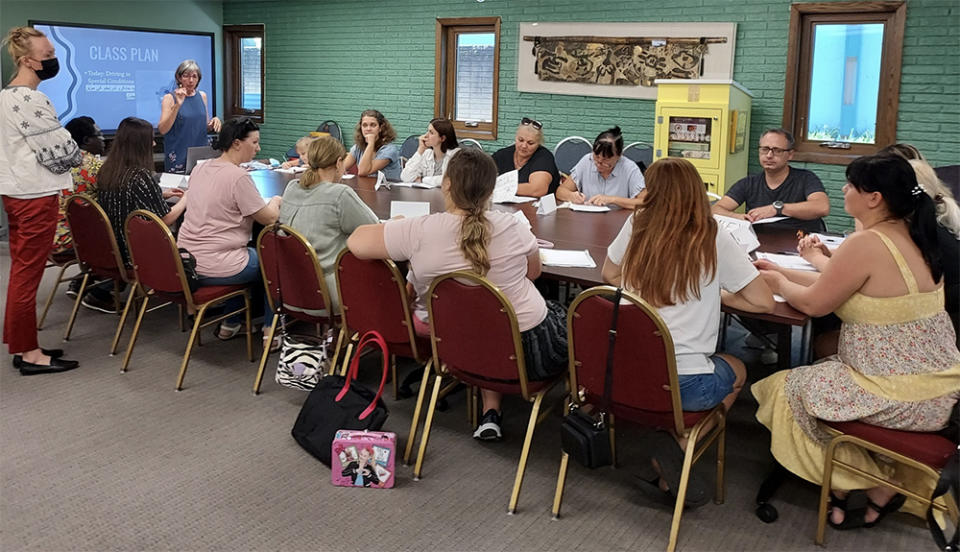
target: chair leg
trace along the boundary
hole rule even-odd
[[[685,496],[688,486],[693,459],[700,432],[700,426],[695,426],[688,437],[688,444],[685,452],[679,485],[677,492],[676,499],[667,550],[667,552],[674,552],[677,543],[680,523],[682,515],[685,500]]]
[[[48,296],[43,310],[38,322],[37,329],[39,331],[41,330],[49,309],[55,296],[56,292],[63,280],[63,275],[68,267],[70,265],[63,265],[58,274],[57,280]]]
[[[724,413],[718,422],[718,426],[715,430],[720,432],[717,438],[717,472],[716,477],[715,504],[723,504],[725,500],[725,446],[726,430],[725,425],[726,417]]]
[[[410,430],[406,444],[403,459],[404,465],[409,465],[410,458],[418,429],[420,416],[424,400],[426,393],[426,389],[429,385],[432,368],[432,358],[425,365],[416,403]]]
[[[264,347],[257,373],[253,387],[253,392],[255,395],[259,394],[265,367],[270,351],[270,346],[268,345]],[[279,314],[275,313],[266,334],[267,338],[266,343],[271,344],[274,337],[279,318]]]
[[[114,356],[120,339],[121,334],[129,313],[130,307],[134,300],[135,297],[136,285],[130,285],[130,290],[124,307],[111,345],[110,356]]]
[[[396,355],[392,354],[390,356],[391,366],[392,388],[393,386],[394,401],[399,400],[399,396],[398,389],[399,385],[397,377],[397,368]]]
[[[149,295],[148,297],[144,291],[144,298],[139,310],[138,314],[124,357],[121,368],[121,373],[124,373],[127,369],[143,318],[149,302]],[[142,286],[140,291],[143,292]]]
[[[615,433],[615,416],[611,413],[606,414],[608,418],[609,436],[609,442],[611,453],[611,468],[617,468],[617,453]]]
[[[414,480],[419,481],[421,477],[424,458],[435,411],[438,397],[442,382],[442,376],[438,374],[435,377],[429,405],[427,412],[426,417],[423,435],[421,438],[418,456],[414,470]]]
[[[185,312],[182,304],[178,303],[177,307],[178,311],[178,328],[180,332],[185,331],[184,324]]]
[[[559,519],[562,500],[562,496],[564,491],[565,481],[568,469],[569,457],[569,453],[563,452],[561,457],[561,461],[557,481],[554,499],[552,509],[552,515],[553,519]]]
[[[344,340],[346,336],[347,329],[342,326],[339,332],[333,357],[331,361],[329,370],[328,371],[328,375],[331,375],[335,372],[340,355]]]
[[[197,340],[202,319],[209,304],[203,304],[196,314],[194,322],[183,359],[177,380],[176,387],[176,391],[181,391],[185,374],[195,340]]]
[[[74,305],[64,335],[63,341],[69,341],[70,333],[71,335],[73,325],[75,321],[78,310],[83,297],[86,291],[86,287],[89,279],[89,273],[85,273],[82,281],[80,290],[74,302]]]
[[[244,292],[245,315],[246,331],[246,341],[248,357],[248,362],[253,362],[254,358],[252,344],[252,329],[251,312],[250,297],[248,292]],[[272,345],[272,341],[270,341],[265,344],[264,348],[268,351]]]
[[[354,342],[351,338],[351,340],[347,346],[347,348],[342,364],[340,371],[340,376],[345,376],[350,362],[354,347]],[[335,368],[332,365],[331,374]]]
[[[113,289],[114,291],[113,295],[113,299],[115,310],[115,312],[120,313],[121,308],[120,301],[120,295],[119,280],[113,280]]]
[[[540,407],[546,392],[536,393],[536,397],[533,403],[526,434],[517,471],[508,509],[508,514],[514,514],[516,510],[530,448],[537,423]]]
[[[830,441],[825,452],[824,459],[824,468],[818,507],[817,528],[815,538],[815,543],[822,546],[825,541],[825,530],[827,518],[829,514],[827,507],[829,494],[831,485],[833,466],[833,459],[838,442],[835,438]]]

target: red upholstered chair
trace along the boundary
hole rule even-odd
[[[822,421],[835,434],[826,450],[818,513],[817,532],[815,538],[816,545],[824,545],[825,529],[828,512],[828,502],[832,473],[835,468],[845,469],[878,485],[890,488],[929,507],[931,503],[929,496],[920,495],[899,484],[859,469],[836,458],[835,453],[839,445],[856,446],[885,456],[896,462],[912,467],[931,478],[933,485],[939,479],[940,471],[957,449],[957,444],[939,434],[893,430],[857,421],[843,422]],[[955,525],[960,521],[960,513],[949,493],[933,504],[934,508],[951,516]]]
[[[413,359],[426,366],[404,454],[404,462],[409,462],[419,423],[422,401],[429,379],[431,364],[429,339],[415,334],[404,277],[392,260],[360,260],[345,248],[338,256],[336,268],[336,278],[342,312],[342,325],[338,343],[349,342],[342,366],[345,372],[354,347],[359,337],[368,331],[376,331],[382,335],[390,353],[395,398],[397,394],[397,383],[396,356],[400,356]]]
[[[624,290],[618,316],[617,336],[614,353],[612,394],[607,412],[615,460],[614,422],[625,422],[647,428],[671,430],[697,444],[686,448],[667,549],[675,550],[691,467],[713,443],[717,442],[717,467],[715,503],[723,503],[724,494],[725,411],[722,404],[703,412],[687,412],[682,410],[673,341],[668,328],[656,310],[635,294]],[[597,404],[602,398],[605,380],[609,330],[611,325],[615,287],[600,286],[586,290],[577,296],[568,309],[568,337],[571,402]],[[568,453],[563,452],[553,507],[554,516],[559,517],[569,458]],[[714,429],[702,435],[704,426],[715,421]]]
[[[123,361],[121,372],[126,372],[144,315],[151,298],[157,298],[167,302],[174,302],[196,312],[194,322],[176,383],[176,390],[181,390],[193,346],[197,340],[199,330],[239,313],[245,313],[247,350],[249,360],[253,362],[249,293],[246,285],[201,286],[194,292],[190,291],[176,243],[170,230],[158,216],[146,210],[137,210],[129,214],[125,222],[126,239],[135,277],[135,286],[145,298],[140,306],[132,334]],[[208,308],[236,296],[243,296],[245,306],[204,322],[204,316]]]
[[[79,263],[75,252],[72,248],[66,251],[57,253],[51,252],[48,256],[46,268],[56,267],[60,268],[57,278],[47,298],[41,315],[38,321],[37,329],[42,331],[44,321],[58,289],[60,285],[65,282],[74,280],[77,277],[70,277],[64,278],[64,274],[69,267]]]
[[[133,272],[125,267],[112,226],[104,210],[86,194],[75,194],[69,200],[66,207],[66,217],[71,230],[74,252],[80,263],[83,279],[65,331],[64,340],[69,340],[80,304],[87,290],[87,285],[91,275],[102,278],[108,278],[114,281],[115,290],[117,290],[117,283],[121,281],[132,284],[134,280]],[[111,344],[110,355],[115,354],[119,340],[134,294],[134,286],[130,284],[127,300]]]
[[[541,404],[546,394],[562,377],[541,381],[528,381],[518,322],[513,307],[501,291],[488,280],[472,272],[459,271],[439,276],[432,282],[428,292],[429,301],[428,305],[434,366],[436,374],[414,474],[415,481],[420,478],[431,427],[441,386],[441,379],[446,373],[471,386],[492,390],[505,394],[519,395],[533,404],[508,508],[509,513],[515,513],[530,448],[536,426],[548,414],[549,408],[540,414]]]
[[[319,264],[314,248],[302,234],[285,225],[275,224],[263,228],[257,239],[257,247],[261,272],[268,300],[274,315],[266,334],[265,343],[272,344],[281,315],[314,324],[328,324],[330,328],[336,329],[337,316],[330,309],[330,297],[323,271]],[[255,394],[259,393],[266,362],[271,348],[265,345],[253,388]],[[331,365],[335,365],[340,347],[339,341]],[[320,315],[310,314],[304,311],[325,311]]]

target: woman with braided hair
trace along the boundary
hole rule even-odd
[[[497,175],[497,167],[488,155],[478,150],[464,148],[451,158],[441,185],[445,200],[446,212],[408,219],[393,220],[381,225],[360,226],[347,241],[348,248],[359,258],[410,260],[410,269],[407,278],[416,295],[413,318],[416,331],[422,335],[429,335],[426,294],[434,277],[458,270],[470,270],[484,276],[500,289],[511,303],[517,316],[528,376],[532,380],[543,380],[564,371],[568,362],[564,308],[557,303],[544,300],[531,281],[540,275],[541,268],[537,241],[528,227],[508,213],[488,210]],[[496,440],[501,438],[500,394],[483,388],[482,393],[484,414],[474,434],[478,440]]]

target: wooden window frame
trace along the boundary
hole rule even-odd
[[[895,142],[899,100],[903,41],[906,16],[906,1],[889,1],[797,3],[791,4],[791,11],[783,108],[783,126],[795,135],[795,151],[793,159],[799,161],[844,165],[860,156],[874,153],[886,146]],[[850,148],[836,149],[821,145],[829,142],[806,140],[811,81],[810,80],[812,57],[812,29],[814,23],[881,23],[885,23],[874,144],[849,143]]]
[[[437,18],[436,23],[435,79],[434,116],[449,118],[452,122],[458,137],[482,140],[497,140],[500,55],[500,37],[501,21],[500,17],[472,17],[470,18]],[[455,97],[454,93],[456,74],[455,67],[450,66],[449,60],[455,59],[456,41],[448,38],[462,32],[485,32],[494,32],[494,61],[492,91],[492,119],[490,123],[481,122],[474,126],[467,127],[464,122],[453,119]]]
[[[244,24],[240,25],[227,25],[223,26],[224,48],[224,59],[225,73],[224,80],[226,93],[224,101],[225,114],[227,118],[242,116],[248,117],[261,125],[264,121],[265,91],[265,26],[261,24]],[[261,61],[260,65],[261,93],[261,110],[252,110],[243,108],[241,79],[242,71],[240,64],[239,46],[241,38],[261,38]]]

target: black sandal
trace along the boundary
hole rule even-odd
[[[899,493],[894,496],[883,506],[878,505],[868,498],[867,507],[877,512],[878,516],[873,522],[864,522],[864,527],[869,528],[873,527],[879,523],[886,515],[897,511],[903,506],[906,500],[906,496]]]
[[[837,530],[847,530],[859,528],[865,526],[865,517],[866,508],[859,508],[855,510],[848,510],[847,507],[848,498],[839,498],[830,491],[828,506],[827,520],[830,526]],[[844,512],[844,518],[842,522],[836,524],[832,519],[832,508],[838,508]]]

